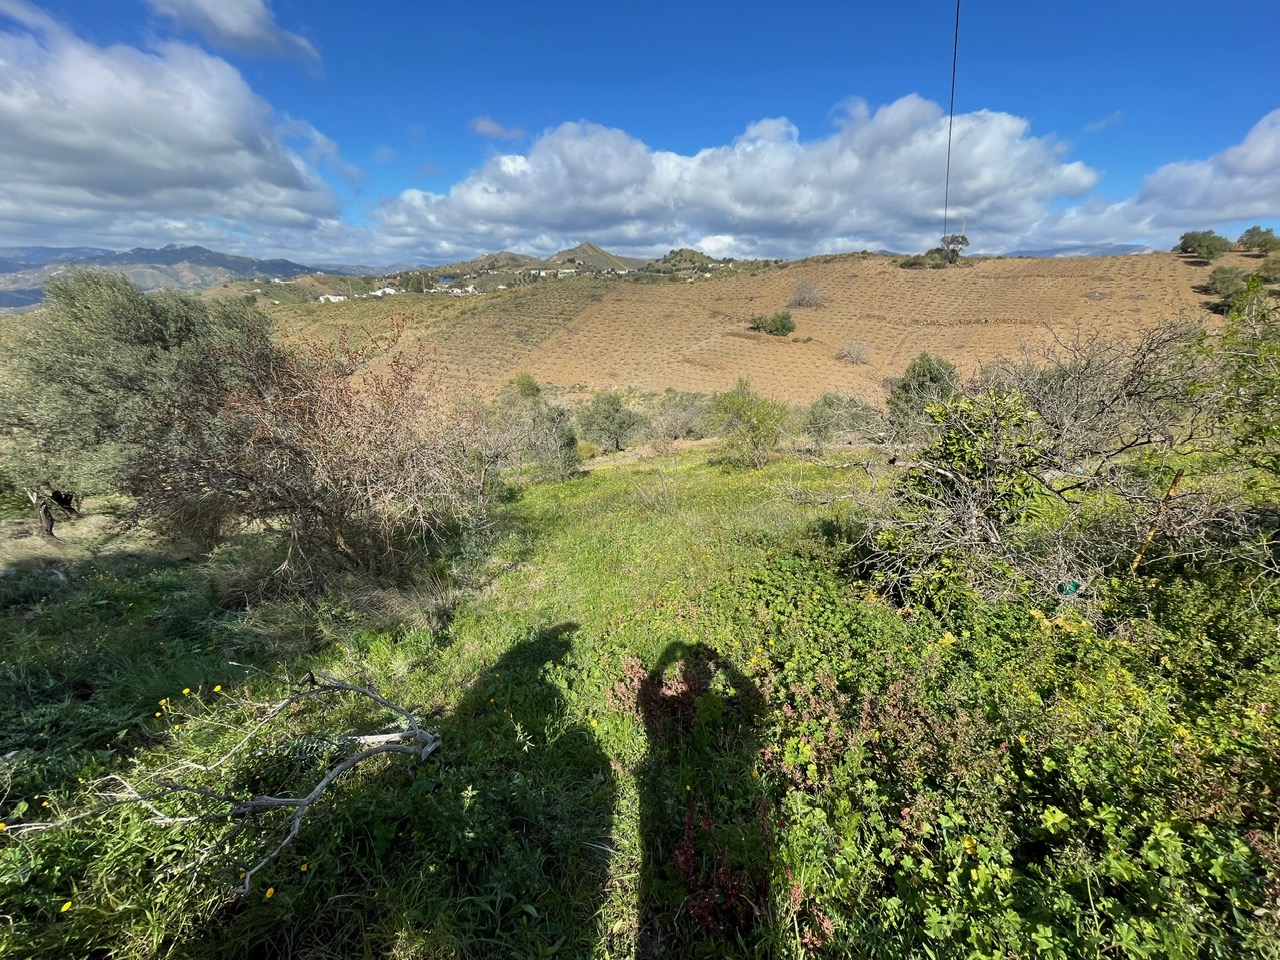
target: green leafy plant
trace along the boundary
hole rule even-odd
[[[709,428],[724,442],[726,459],[735,465],[760,467],[767,463],[771,454],[780,445],[789,412],[784,405],[752,390],[747,380],[741,378],[733,389],[714,395],[708,419]]]
[[[752,318],[749,324],[750,329],[762,332],[772,336],[780,337],[787,336],[795,330],[795,324],[789,311],[783,311],[770,315],[762,315]]]

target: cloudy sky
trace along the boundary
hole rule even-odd
[[[468,8],[402,0],[0,0],[0,245],[132,247],[194,242],[226,251],[325,262],[443,262],[501,249],[544,254],[587,239],[620,253],[655,254],[690,245],[718,255],[781,256],[863,249],[924,250],[941,236],[954,16],[952,0],[889,4],[704,0],[692,5],[637,1],[544,7],[499,0]],[[1076,0],[1068,4],[967,0],[962,15],[949,201],[955,227],[966,219],[974,250],[1055,249],[1069,244],[1138,243],[1167,248],[1183,230],[1214,227],[1233,236],[1250,223],[1280,226],[1280,89],[1271,81],[1280,48],[1280,2],[1255,0],[1216,4],[1183,0]]]

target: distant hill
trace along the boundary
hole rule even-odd
[[[228,281],[261,278],[287,279],[315,272],[317,268],[285,259],[258,259],[213,251],[201,246],[171,244],[160,249],[140,248],[122,252],[107,251],[96,248],[0,248],[0,309],[22,309],[42,302],[44,284],[47,279],[75,268],[101,269],[122,273],[144,290],[165,289],[202,290]]]
[[[641,268],[652,262],[646,259],[619,256],[611,253],[589,242],[583,242],[572,248],[557,253],[548,258],[549,262],[559,264],[574,262],[595,271],[614,270],[632,270]]]
[[[659,269],[665,268],[677,271],[702,268],[716,261],[711,257],[699,251],[688,248],[682,248],[671,251],[659,260],[653,261],[652,266]]]
[[[55,260],[78,259],[113,253],[113,251],[104,248],[82,247],[63,248],[38,246],[16,247],[0,247],[0,261],[28,267],[39,266]],[[0,272],[8,272],[8,268],[3,268]]]

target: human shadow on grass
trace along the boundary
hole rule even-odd
[[[614,775],[590,728],[570,718],[557,678],[577,627],[567,623],[533,632],[476,679],[452,712],[438,723],[442,746],[421,765],[397,763],[358,783],[341,785],[325,817],[308,828],[274,873],[293,880],[277,883],[275,896],[266,902],[260,891],[217,928],[215,955],[231,957],[410,955],[466,957],[588,956],[593,949],[608,862],[616,793]]]
[[[642,863],[637,957],[744,956],[767,947],[772,826],[772,809],[757,778],[758,722],[764,710],[763,696],[752,681],[705,646],[673,642],[665,648],[656,665],[645,673],[638,660],[628,661],[628,674],[615,693],[630,698],[647,736],[647,754],[638,776],[641,806]]]

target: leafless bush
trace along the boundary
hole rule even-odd
[[[659,402],[650,409],[648,424],[645,433],[646,438],[653,447],[660,452],[669,450],[676,441],[686,439],[698,439],[705,436],[705,423],[710,407],[710,402],[706,397],[695,394],[668,392]]]
[[[1146,449],[1165,449],[1207,440],[1215,423],[1216,397],[1201,386],[1211,380],[1207,359],[1195,349],[1203,331],[1198,320],[1182,319],[1132,334],[1116,336],[1077,329],[1071,339],[1056,338],[1052,345],[1038,352],[1027,351],[1017,359],[1000,359],[985,367],[969,391],[991,389],[1021,394],[1040,418],[1042,432],[1049,438],[1056,469],[1063,474],[1088,477],[1101,472],[1118,458]]]
[[[371,343],[355,348],[344,337],[337,345],[312,343],[290,348],[256,340],[224,346],[220,360],[192,378],[196,385],[188,403],[173,412],[179,442],[160,446],[133,482],[140,509],[150,516],[180,516],[195,503],[217,503],[220,524],[228,517],[284,534],[288,550],[277,574],[301,584],[318,582],[334,570],[381,574],[399,574],[409,556],[459,530],[485,524],[488,500],[501,457],[478,406],[453,398],[420,356]]]
[[[825,298],[819,286],[813,281],[806,278],[798,281],[795,287],[788,306],[795,308],[810,308],[822,306],[825,302]]]
[[[864,365],[870,363],[870,350],[868,344],[861,340],[853,340],[838,349],[836,353],[837,358],[856,365]]]

